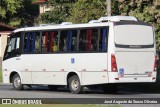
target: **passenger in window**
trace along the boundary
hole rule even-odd
[[[73,38],[72,43],[71,51],[75,51],[76,47],[76,40],[74,39]]]
[[[56,41],[54,39],[52,50],[53,48],[53,52],[57,52],[58,50],[58,46]]]
[[[68,40],[64,39],[64,44],[63,51],[67,51],[67,41]],[[66,38],[67,38],[67,37],[66,36]]]
[[[36,36],[35,47],[35,52],[40,52],[40,45],[39,47],[40,40],[38,36]]]
[[[45,46],[45,35],[43,35],[42,38],[41,42],[42,40],[41,44],[42,42],[42,47],[41,45],[42,49],[42,52],[47,52],[47,48]]]
[[[82,37],[80,37],[79,40],[79,51],[82,51],[83,49],[82,50],[83,46]]]

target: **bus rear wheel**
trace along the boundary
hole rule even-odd
[[[70,77],[68,81],[69,82],[69,86],[71,93],[75,94],[79,94],[82,93],[82,87],[80,83],[79,77],[76,75],[74,75]]]
[[[13,77],[12,82],[12,86],[13,84],[14,89],[18,90],[22,90],[23,89],[23,85],[21,83],[21,79],[19,75],[17,74],[16,73]]]

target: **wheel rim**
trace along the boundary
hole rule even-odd
[[[75,79],[73,81],[72,79],[71,86],[73,90],[77,90],[79,87],[79,81]]]
[[[16,77],[14,80],[14,84],[16,88],[20,86],[21,84],[21,82],[19,77]]]

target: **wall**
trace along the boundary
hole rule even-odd
[[[40,7],[39,8],[40,14],[44,13],[51,10],[52,7],[45,4],[41,4],[39,5]]]
[[[3,57],[6,46],[7,42],[7,38],[10,33],[11,32],[0,32],[0,36],[1,34],[0,39],[0,57]]]

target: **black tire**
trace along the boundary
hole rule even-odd
[[[14,88],[14,89],[19,90],[23,90],[23,84],[21,84],[21,79],[19,75],[17,74],[15,74],[12,79],[12,84]]]
[[[117,85],[115,84],[106,84],[102,85],[102,91],[103,89],[104,93],[113,94],[113,93],[117,93],[118,89],[117,90]]]
[[[59,86],[53,85],[48,85],[49,90],[53,91],[57,91],[58,87]]]
[[[79,77],[76,75],[71,76],[68,80],[68,82],[71,93],[75,94],[79,94],[82,93],[83,89],[80,82]]]

